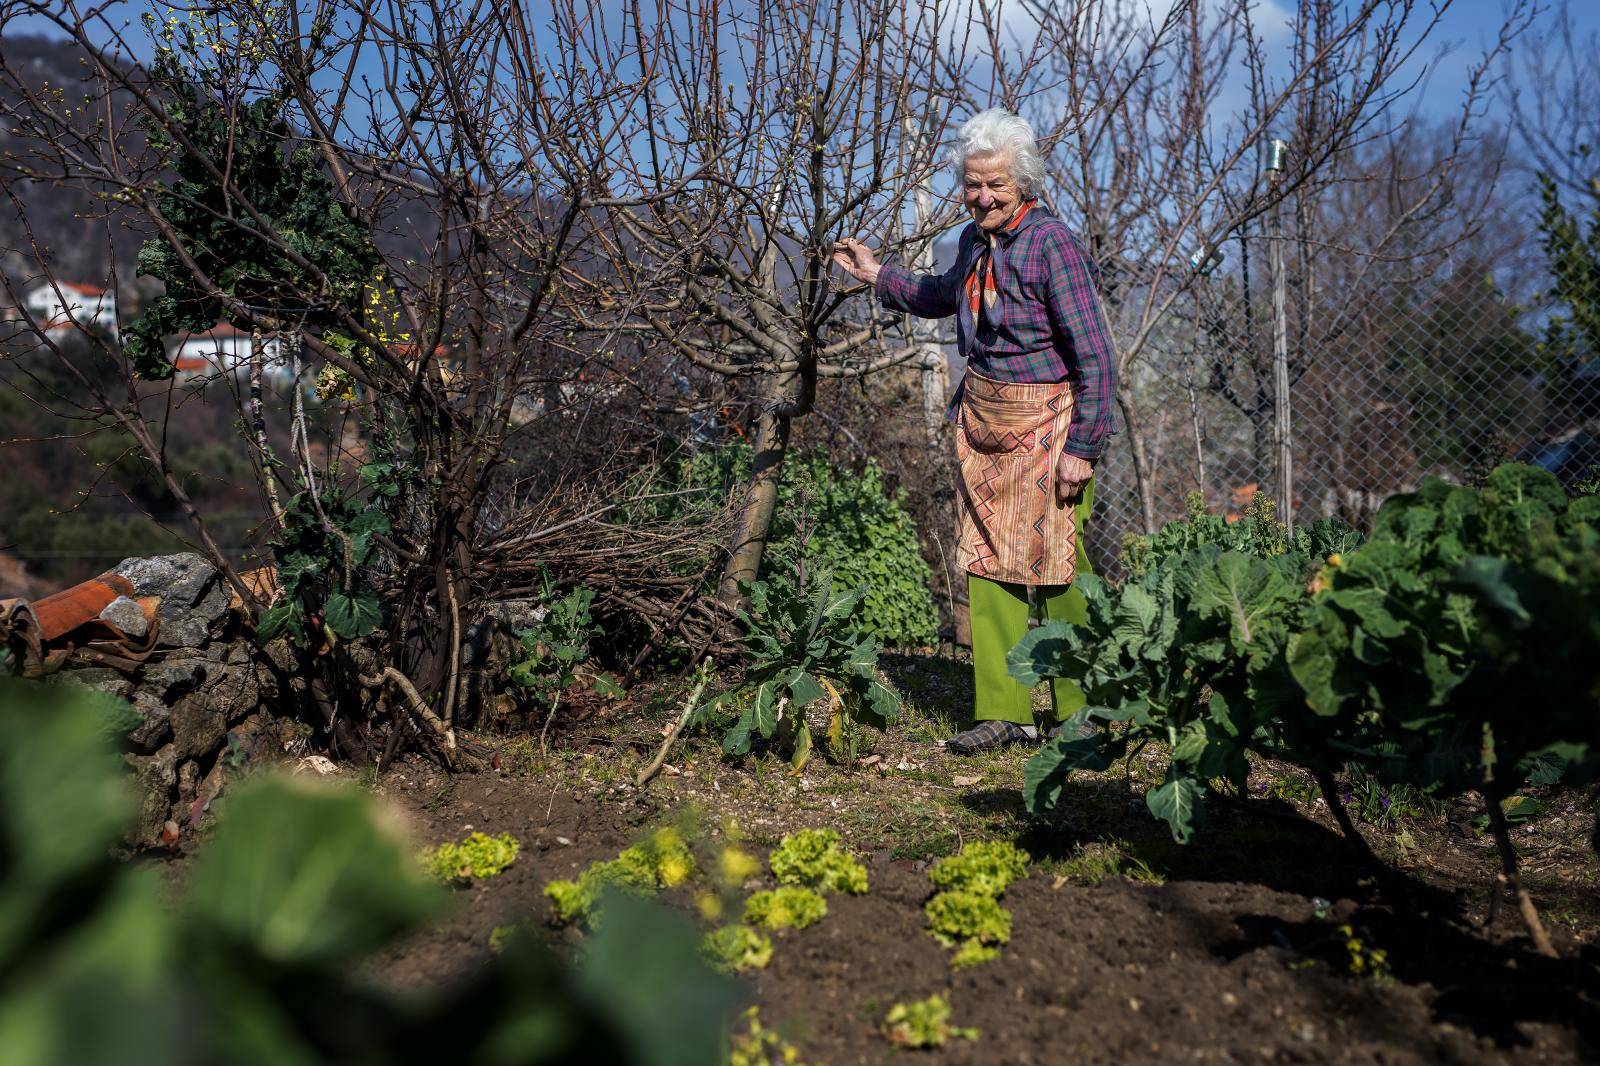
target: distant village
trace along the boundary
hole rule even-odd
[[[85,283],[47,280],[28,288],[22,302],[26,322],[46,335],[63,336],[81,328],[98,330],[118,340],[119,334],[115,296],[103,287]],[[205,332],[179,335],[167,345],[178,378],[191,378],[248,371],[251,353],[251,334],[221,321]],[[287,387],[294,375],[275,338],[267,339],[262,347],[263,377],[272,386]]]

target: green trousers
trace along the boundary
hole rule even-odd
[[[1027,633],[1030,617],[1029,586],[991,580],[968,573],[969,615],[973,656],[976,721],[995,720],[1034,725],[1031,690],[1012,678],[1007,668],[1007,655]],[[1078,588],[1058,586],[1034,586],[1033,612],[1045,618],[1079,624],[1086,621],[1086,602]],[[1085,697],[1080,688],[1070,680],[1059,678],[1050,681],[1054,719],[1063,721],[1085,705]],[[1077,503],[1077,573],[1091,573],[1081,536],[1093,502],[1092,478]]]

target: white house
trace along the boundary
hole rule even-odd
[[[206,332],[179,336],[169,346],[169,353],[179,377],[191,377],[222,372],[230,372],[242,375],[248,374],[251,354],[251,333],[226,323],[218,323]],[[262,344],[263,374],[273,384],[286,383],[292,375],[286,359],[281,357],[277,337],[266,337]]]
[[[67,332],[77,328],[74,324],[99,327],[115,338],[118,333],[115,300],[112,294],[97,286],[67,282],[41,282],[29,290],[24,297],[24,305],[32,319],[44,330],[51,333]]]

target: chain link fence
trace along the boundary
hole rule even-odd
[[[1548,310],[1515,306],[1504,298],[1490,268],[1461,260],[1419,268],[1417,263],[1382,265],[1285,240],[1282,312],[1275,305],[1270,237],[1235,238],[1222,248],[1227,264],[1181,295],[1127,375],[1134,424],[1124,421],[1098,473],[1096,513],[1087,544],[1093,561],[1113,574],[1124,538],[1185,514],[1188,495],[1198,492],[1213,513],[1241,513],[1259,489],[1281,505],[1286,484],[1294,524],[1334,515],[1364,529],[1385,497],[1415,488],[1430,474],[1461,483],[1507,459],[1538,463],[1570,483],[1600,465],[1600,358],[1554,356],[1541,341]],[[1278,419],[1287,413],[1287,441],[1278,433]],[[1142,465],[1133,461],[1136,442],[1144,453]]]

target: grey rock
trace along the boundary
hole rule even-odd
[[[205,645],[211,626],[226,614],[231,597],[218,572],[196,553],[180,553],[174,555],[124,560],[116,569],[133,584],[137,595],[151,595],[161,597],[156,616],[159,623],[158,644],[164,647],[199,647]]]
[[[52,682],[60,684],[76,684],[120,698],[127,698],[134,690],[133,682],[118,671],[107,667],[87,667],[63,670],[51,676]]]
[[[240,666],[253,662],[254,656],[250,643],[240,641],[227,645],[225,660],[230,666]]]
[[[170,704],[183,696],[200,688],[216,670],[216,665],[197,654],[181,655],[169,654],[160,661],[145,665],[141,680],[141,687]]]
[[[152,755],[125,755],[124,759],[132,769],[135,780],[141,794],[141,805],[134,834],[137,841],[144,843],[153,843],[159,840],[162,827],[171,810],[173,789],[177,782],[176,767],[176,755],[173,747],[169,746]]]
[[[196,797],[201,779],[199,764],[193,761],[188,761],[179,765],[177,773],[177,801],[179,806],[183,807],[192,804]]]
[[[221,710],[212,703],[210,692],[195,692],[181,698],[171,706],[170,718],[173,735],[173,747],[179,759],[194,759],[210,756],[220,747],[227,732],[227,721]]]
[[[254,670],[247,668],[234,668],[228,670],[212,685],[207,688],[205,694],[208,705],[231,725],[249,716],[259,709],[261,704],[261,692]]]
[[[141,723],[128,733],[128,740],[143,753],[154,753],[171,740],[172,736],[169,706],[162,700],[147,691],[138,691],[133,695],[132,706]]]
[[[133,599],[120,595],[104,608],[100,613],[99,618],[116,626],[129,636],[137,638],[144,637],[149,629],[149,623],[140,605]]]
[[[186,611],[196,608],[220,580],[218,572],[200,556],[194,553],[183,553],[165,558],[173,563],[176,573],[163,592],[158,593],[163,597],[163,607]]]
[[[123,560],[115,570],[131,582],[137,596],[157,595],[162,596],[178,575],[179,567],[175,561],[183,555],[152,557],[133,557]]]
[[[279,637],[265,644],[263,651],[272,665],[285,674],[292,674],[296,672],[297,666],[295,654],[288,640],[283,637]]]

